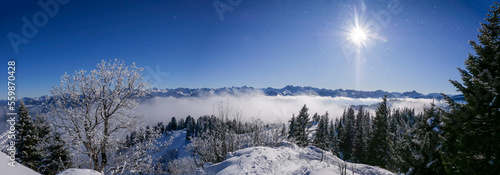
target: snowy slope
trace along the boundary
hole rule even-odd
[[[60,175],[101,175],[103,174],[94,170],[86,169],[80,169],[70,168],[72,169],[68,169],[63,171],[57,174]]]
[[[33,170],[22,165],[18,163],[15,163],[15,167],[9,166],[8,164],[10,161],[8,157],[5,153],[1,152],[0,153],[0,174],[11,175],[39,175],[39,173],[38,173]]]
[[[192,155],[187,151],[187,150],[185,146],[190,143],[189,142],[186,138],[187,133],[186,129],[181,129],[183,130],[178,130],[174,131],[167,135],[166,135],[156,140],[160,143],[164,142],[166,141],[170,143],[165,150],[163,150],[157,153],[153,154],[153,156],[158,158],[169,152],[175,155],[175,158],[181,158]]]
[[[341,166],[345,165],[347,174],[361,174],[394,174],[381,168],[362,164],[347,163],[338,158],[330,153],[325,152],[325,156],[324,161],[321,161],[322,154],[322,150],[315,147],[300,148],[293,144],[283,142],[280,147],[273,148],[269,147],[252,147],[236,151],[224,161],[213,165],[206,164],[204,169],[198,171],[199,174],[341,174],[340,167]]]

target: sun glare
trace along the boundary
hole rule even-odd
[[[365,40],[366,42],[367,36],[366,31],[363,30],[363,29],[356,27],[350,31],[350,39],[351,41],[359,46],[363,44],[364,45]]]

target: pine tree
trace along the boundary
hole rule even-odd
[[[44,148],[44,152],[43,165],[40,170],[44,174],[56,174],[68,168],[72,167],[72,163],[69,151],[67,147],[66,148],[66,143],[63,139],[61,133],[54,131],[48,135],[46,140],[47,144]]]
[[[343,158],[344,160],[348,161],[352,161],[354,150],[354,139],[357,131],[355,129],[355,113],[353,108],[349,107],[346,112],[345,110],[342,118],[343,118],[345,126],[342,134],[341,141],[339,145],[342,152]]]
[[[444,95],[452,109],[444,120],[446,124],[444,128],[445,133],[444,148],[442,152],[443,160],[447,173],[454,174],[473,174],[477,173],[486,174],[500,174],[500,98],[498,98],[500,91],[500,48],[500,3],[495,3],[488,11],[490,12],[485,19],[488,23],[481,23],[480,34],[478,37],[480,44],[473,41],[469,41],[477,55],[470,54],[465,62],[466,70],[458,69],[461,73],[463,84],[457,81],[449,81],[464,95],[465,104],[460,104],[456,103],[450,98]]]
[[[339,158],[344,159],[344,144],[342,140],[344,137],[345,139],[346,132],[345,119],[346,111],[344,110],[343,116],[338,120],[336,120],[335,130],[336,132],[335,138],[337,150],[336,148],[335,152],[336,154]]]
[[[305,104],[300,111],[298,116],[297,117],[297,123],[296,128],[293,129],[297,130],[295,132],[297,144],[298,145],[302,147],[304,147],[308,145],[308,137],[307,128],[309,124],[309,120],[310,120],[308,112],[308,109]]]
[[[436,108],[434,103],[431,103],[431,108],[424,108],[424,114],[423,118],[412,131],[409,139],[407,144],[404,144],[404,153],[402,153],[407,155],[402,156],[407,164],[411,166],[412,168],[409,174],[445,174],[444,167],[442,163],[441,156],[438,151],[441,145],[440,135],[442,134],[441,117],[441,111]]]
[[[291,119],[290,122],[288,134],[288,139],[292,140],[295,139],[295,126],[297,125],[296,122],[295,115],[293,114]]]
[[[368,136],[370,124],[369,117],[369,113],[364,111],[362,105],[358,110],[358,112],[356,116],[355,129],[357,131],[354,140],[354,155],[356,162],[360,163],[364,163],[366,160],[367,156]]]
[[[314,142],[313,142],[315,146],[321,149],[326,150],[327,146],[328,138],[328,115],[329,115],[327,111],[326,113],[319,118],[318,124],[314,139]]]
[[[334,122],[333,118],[330,122],[329,128],[328,131],[329,131],[328,134],[329,135],[328,138],[329,147],[330,151],[336,155],[337,155],[338,149],[338,145],[337,134],[336,127],[338,122],[338,118],[335,121],[337,122]]]
[[[281,131],[281,138],[286,138],[287,135],[286,124],[283,123]]]
[[[178,129],[178,125],[177,121],[175,117],[172,117],[171,122],[169,124],[171,130],[173,130],[173,131]]]
[[[177,129],[184,129],[186,127],[185,124],[185,120],[182,118],[181,118],[178,123]]]
[[[186,130],[187,134],[186,135],[186,139],[190,140],[190,136],[191,138],[194,134],[196,125],[194,118],[190,116],[189,115],[186,119]]]
[[[374,128],[373,135],[369,142],[368,151],[368,158],[367,163],[371,165],[378,166],[385,168],[389,167],[392,162],[392,143],[389,136],[389,127],[388,125],[389,109],[387,105],[387,98],[385,95],[382,102],[381,102],[376,110],[376,115],[373,122]]]
[[[37,170],[41,164],[42,157],[37,149],[38,144],[40,140],[38,136],[39,136],[36,129],[33,118],[30,116],[28,108],[25,105],[23,101],[21,101],[18,111],[18,121],[15,126],[16,132],[16,150],[17,152],[16,157],[16,161],[32,169]]]

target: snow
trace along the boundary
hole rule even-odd
[[[324,161],[321,161],[322,153],[323,151],[315,147],[300,148],[294,144],[286,142],[282,142],[280,147],[252,147],[239,150],[229,155],[225,161],[215,164],[205,164],[205,168],[199,170],[198,174],[340,174],[340,165],[345,164],[347,174],[361,174],[393,174],[393,173],[378,167],[360,164],[357,164],[345,162],[328,152],[325,152],[324,157]]]
[[[186,129],[181,129],[183,130],[177,130],[165,136],[158,139],[157,141],[160,143],[167,141],[170,142],[166,149],[152,155],[155,157],[159,157],[161,156],[167,152],[171,151],[175,151],[179,154],[177,158],[183,158],[191,155],[185,146],[190,143],[186,138],[187,133]]]
[[[16,166],[14,167],[13,167],[7,164],[10,162],[11,162],[9,158],[5,153],[1,152],[0,153],[0,168],[1,172],[0,174],[11,175],[39,175],[39,173],[16,162],[14,165]]]
[[[68,169],[63,171],[57,174],[60,175],[101,175],[103,174],[94,170],[86,169],[82,169],[70,168],[72,169]]]

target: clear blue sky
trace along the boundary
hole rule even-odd
[[[332,89],[383,90],[401,92],[415,90],[423,93],[438,92],[456,94],[455,89],[447,79],[461,79],[456,67],[462,67],[468,53],[474,53],[467,40],[476,40],[477,30],[484,18],[491,1],[468,0],[416,1],[364,1],[288,0],[244,0],[231,4],[226,0],[219,1],[234,10],[224,12],[221,19],[211,0],[94,1],[72,0],[65,4],[59,4],[59,10],[43,24],[43,10],[35,1],[20,0],[16,1],[3,1],[0,7],[0,52],[5,68],[9,59],[17,60],[17,97],[33,97],[50,94],[49,90],[60,83],[60,76],[78,69],[91,70],[102,59],[108,60],[118,58],[123,59],[128,64],[133,62],[142,67],[149,66],[155,73],[156,67],[167,76],[150,79],[159,88],[249,86],[258,87],[282,87],[286,85],[309,86]],[[372,28],[364,30],[368,38],[363,45],[356,45],[348,40],[350,29],[354,22],[356,15],[361,26]],[[33,36],[22,35],[23,17],[33,23],[33,16],[38,16],[38,32]],[[10,32],[26,38],[29,42],[19,44],[17,54],[7,36]],[[6,100],[6,86],[0,98]],[[146,70],[145,75],[156,77]],[[3,81],[7,82],[7,76],[4,72]]]

